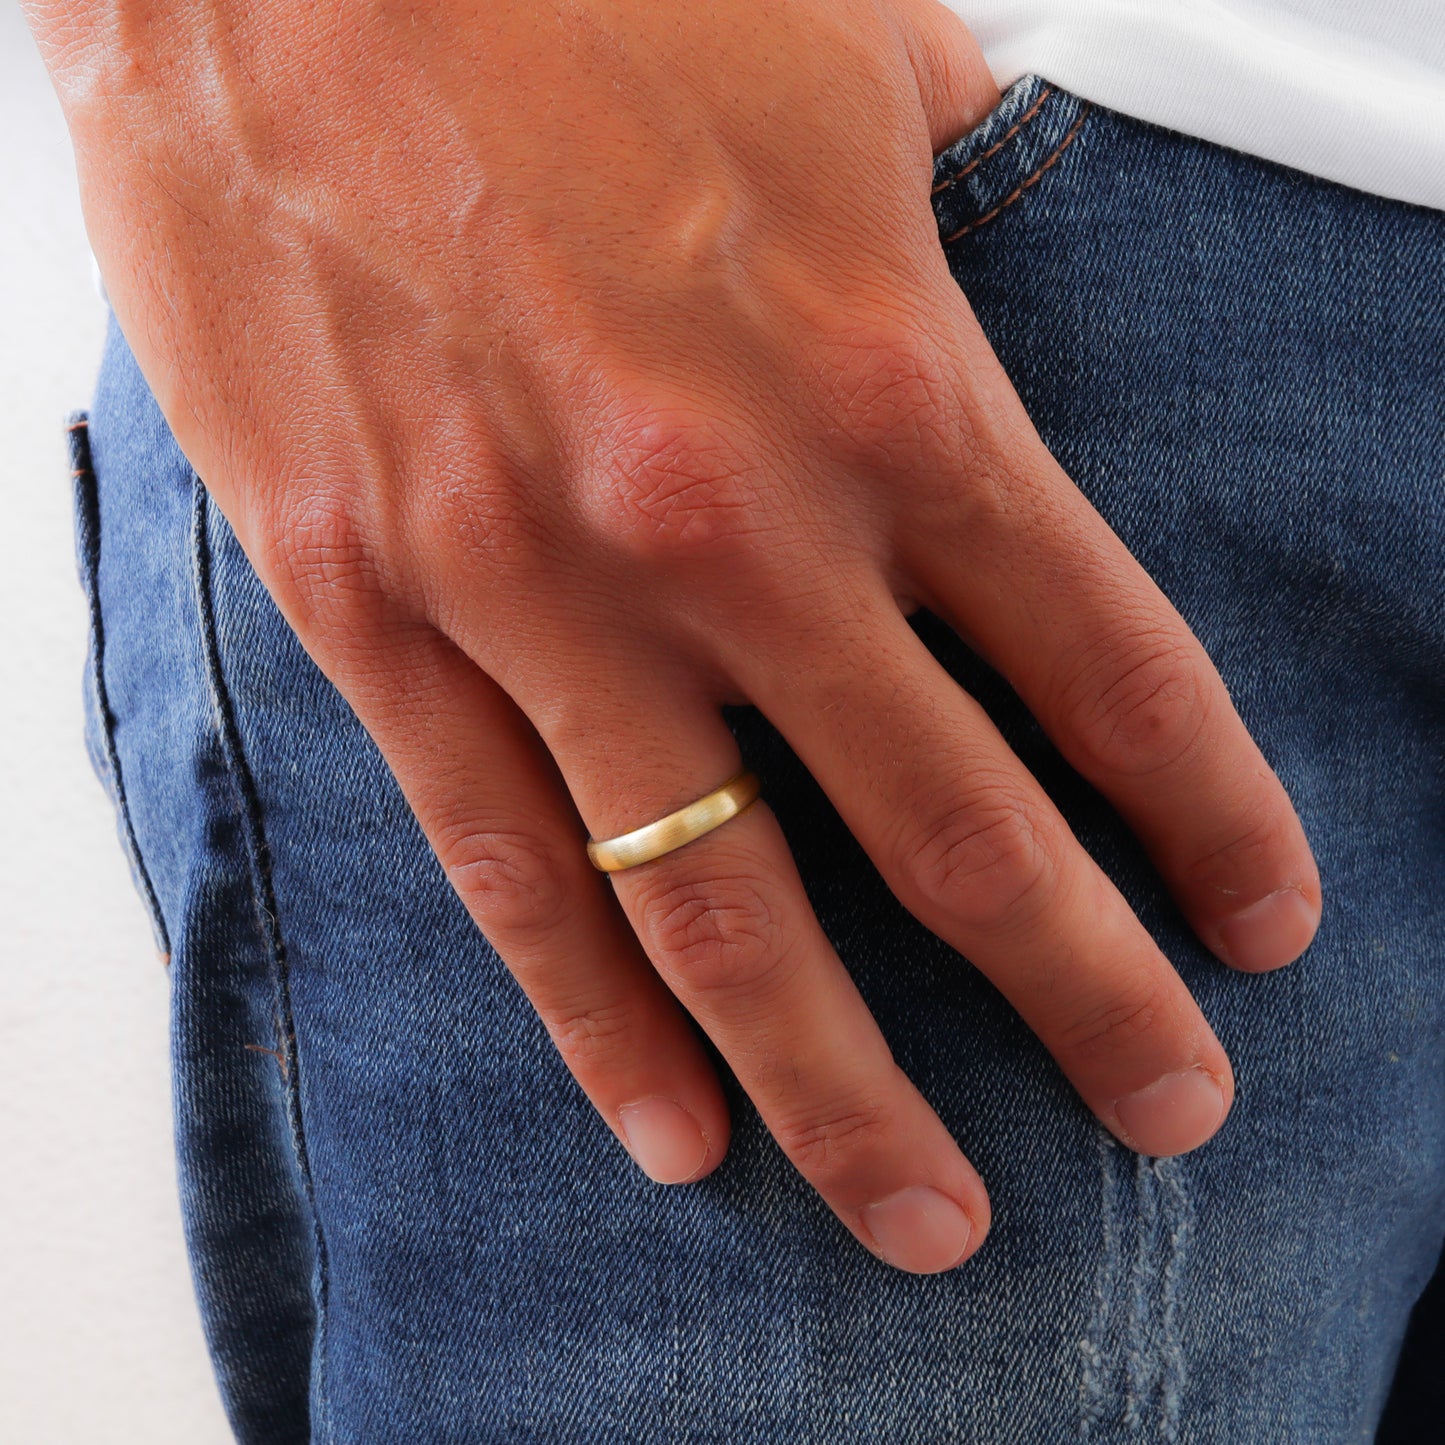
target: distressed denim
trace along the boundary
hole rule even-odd
[[[726,1163],[700,1184],[661,1188],[638,1172],[573,1083],[520,991],[450,889],[375,746],[284,623],[165,424],[114,326],[92,408],[72,430],[81,572],[93,605],[87,734],[171,975],[177,1136],[189,1249],[216,1369],[237,1436],[245,1442],[942,1442],[1347,1442],[1372,1440],[1400,1359],[1395,1439],[1428,1440],[1442,1373],[1439,1299],[1410,1315],[1440,1256],[1445,1212],[1445,214],[1381,200],[1134,121],[1029,77],[973,132],[937,156],[933,204],[947,261],[1054,455],[1192,625],[1299,810],[1324,877],[1324,922],[1300,963],[1264,977],[1228,971],[1194,938],[1131,834],[1059,755],[1002,680],[927,613],[913,625],[959,682],[983,703],[1183,975],[1234,1060],[1238,1102],[1217,1138],[1179,1160],[1139,1158],[1110,1140],[993,987],[896,903],[813,781],[762,715],[739,708],[729,718],[793,847],[811,900],[900,1060],[982,1172],[995,1204],[991,1237],[963,1269],[921,1278],[890,1270],[857,1245],[788,1164],[725,1072],[736,1128]],[[840,176],[833,225],[847,229],[851,192]]]

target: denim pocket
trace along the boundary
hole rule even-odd
[[[170,951],[167,929],[152,882],[139,849],[127,802],[105,681],[105,632],[100,583],[101,532],[99,496],[91,457],[88,416],[79,411],[67,419],[67,435],[73,493],[73,511],[78,572],[88,609],[88,648],[82,686],[85,743],[92,767],[116,810],[118,830],[135,885],[147,909],[157,949],[167,963]]]
[[[1026,200],[1037,201],[1041,184],[1059,174],[1060,162],[1075,146],[1093,109],[1089,103],[1033,74],[1015,82],[980,124],[940,152],[934,160],[932,199],[941,244],[954,244]]]

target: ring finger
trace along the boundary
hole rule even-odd
[[[781,830],[761,802],[714,831],[656,860],[611,875],[623,907],[661,977],[721,1050],[779,1145],[861,1243],[898,1267],[920,1273],[957,1265],[980,1244],[990,1218],[984,1186],[930,1105],[898,1067],[871,1015],[812,912]],[[664,693],[640,677],[608,695],[649,699],[645,729],[634,712],[598,707],[577,729],[547,738],[594,838],[609,838],[656,820],[711,791],[738,770],[737,744],[704,694]]]
[[[1080,845],[1052,801],[1011,750],[983,709],[938,665],[880,586],[876,596],[847,598],[845,614],[857,619],[846,657],[830,663],[812,650],[811,664],[766,670],[739,658],[742,684],[788,739],[906,907],[990,977],[1052,1053],[1101,1121],[1129,1146],[1156,1156],[1182,1153],[1205,1141],[1221,1124],[1234,1090],[1228,1059],[1185,985],[1106,874]]]

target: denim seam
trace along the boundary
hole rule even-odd
[[[995,143],[948,178],[934,186],[930,193],[931,197],[937,196],[968,175],[984,162],[990,159],[1017,137],[1038,115],[1044,104],[1056,92],[1056,87],[1047,84],[1024,115]]]
[[[1186,1164],[1181,1158],[1169,1158],[1156,1161],[1154,1173],[1164,1186],[1167,1211],[1172,1213],[1167,1235],[1168,1253],[1164,1263],[1161,1287],[1161,1333],[1160,1385],[1161,1427],[1165,1441],[1172,1445],[1178,1441],[1182,1399],[1186,1381],[1185,1357],[1178,1329],[1178,1298],[1186,1248],[1190,1241],[1194,1220],[1186,1182]]]
[[[1160,1233],[1160,1210],[1155,1178],[1148,1155],[1134,1155],[1135,1251],[1129,1277],[1127,1328],[1123,1355],[1124,1387],[1124,1425],[1136,1433],[1145,1427],[1145,1413],[1155,1388],[1159,1364],[1152,1335],[1153,1293],[1158,1277],[1155,1257]]]
[[[1080,1349],[1081,1360],[1079,1436],[1085,1440],[1114,1424],[1133,1435],[1144,1434],[1164,1445],[1178,1445],[1187,1374],[1185,1353],[1179,1330],[1178,1304],[1186,1253],[1193,1234],[1194,1216],[1182,1160],[1132,1155],[1132,1258],[1126,1265],[1120,1173],[1127,1156],[1111,1138],[1098,1129],[1103,1188],[1101,1203],[1101,1256],[1094,1284],[1094,1304]],[[1123,1395],[1114,1397],[1110,1384],[1116,1379]]]
[[[253,906],[271,961],[276,998],[277,1056],[286,1093],[293,1148],[311,1216],[317,1269],[316,1332],[316,1378],[311,1394],[323,1406],[325,1397],[329,1262],[303,1120],[298,1050],[290,993],[289,963],[280,926],[270,850],[265,835],[259,792],[245,754],[233,700],[224,676],[214,604],[210,546],[207,527],[209,511],[208,494],[199,476],[191,472],[193,489],[192,546],[205,668],[218,716],[224,754],[242,824],[252,882]]]
[[[122,766],[114,736],[115,721],[104,673],[106,640],[98,577],[101,546],[100,520],[89,441],[88,417],[73,417],[67,426],[72,465],[71,474],[81,525],[81,556],[90,630],[90,674],[100,718],[102,738],[124,845],[146,905],[164,963],[169,964],[171,953],[169,934],[159,900],[136,836],[125,786]]]
[[[1118,1267],[1120,1260],[1117,1161],[1120,1150],[1115,1141],[1101,1126],[1095,1125],[1101,1168],[1101,1257],[1094,1284],[1094,1305],[1084,1338],[1079,1342],[1082,1361],[1080,1384],[1080,1437],[1087,1440],[1096,1428],[1106,1424],[1105,1398],[1111,1362],[1107,1354],[1108,1326],[1113,1313],[1118,1284]]]
[[[1001,202],[979,218],[966,224],[943,239],[942,244],[947,245],[981,228],[1017,201],[1054,166],[1077,137],[1093,109],[1091,103],[1085,102],[1076,120],[1057,146],[1041,164],[1012,192]]]

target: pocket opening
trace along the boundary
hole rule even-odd
[[[99,579],[101,544],[100,500],[91,455],[88,414],[81,410],[67,417],[66,429],[71,481],[77,569],[88,612],[87,653],[83,680],[84,738],[91,765],[115,810],[118,832],[135,887],[147,911],[157,951],[168,965],[171,949],[168,932],[153,884],[139,848],[127,802],[105,677],[105,629]]]
[[[1025,75],[1008,88],[994,109],[976,127],[935,155],[931,197],[941,244],[948,245],[979,229],[1016,203],[1051,171],[1075,143],[1093,107],[1087,102],[1038,75]]]

